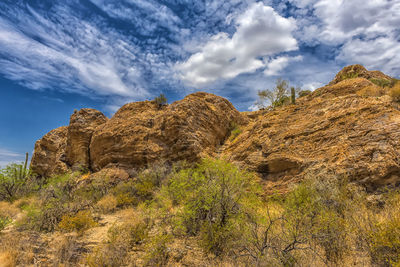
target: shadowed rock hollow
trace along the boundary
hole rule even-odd
[[[298,99],[295,105],[284,106],[271,111],[266,110],[239,113],[227,99],[210,94],[201,92],[189,95],[182,100],[160,108],[152,101],[129,103],[122,107],[109,121],[98,111],[87,109],[82,110],[71,116],[70,126],[54,130],[37,142],[31,168],[41,175],[46,176],[81,166],[97,171],[107,167],[118,167],[123,169],[148,167],[160,160],[172,163],[181,160],[193,162],[205,156],[219,156],[260,174],[268,188],[282,188],[312,172],[327,169],[343,175],[351,180],[360,182],[372,189],[385,185],[397,185],[400,181],[400,116],[399,105],[388,96],[388,87],[379,86],[380,83],[389,84],[396,80],[378,71],[368,71],[360,65],[352,65],[343,69],[328,86],[317,89],[310,95]],[[228,137],[232,128],[232,122],[240,125],[241,133],[233,139]]]

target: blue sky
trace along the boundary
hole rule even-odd
[[[315,89],[330,81],[344,65],[359,63],[370,69],[378,69],[397,78],[400,74],[400,0],[289,0],[285,1],[219,0],[101,0],[35,1],[1,0],[0,7],[0,165],[22,160],[24,152],[32,152],[35,141],[52,129],[68,124],[70,114],[76,109],[87,107],[99,109],[109,117],[124,103],[154,98],[161,93],[165,94],[170,102],[183,98],[187,94],[201,90],[226,97],[241,111],[253,109],[258,90],[273,86],[276,79],[280,77],[287,79],[294,85],[307,89]]]

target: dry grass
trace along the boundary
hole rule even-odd
[[[14,218],[20,211],[16,206],[8,202],[2,201],[0,203],[0,217],[5,217]]]
[[[390,90],[389,95],[391,96],[392,100],[396,102],[400,102],[400,82],[397,82]]]
[[[0,252],[0,267],[15,267],[17,264],[16,258],[15,251],[6,251],[4,252]]]
[[[117,208],[118,202],[117,198],[114,195],[110,194],[105,196],[97,202],[96,207],[98,209],[104,214],[112,212]]]
[[[369,85],[359,90],[356,94],[363,97],[378,97],[382,96],[386,94],[386,90],[383,88],[376,85]]]

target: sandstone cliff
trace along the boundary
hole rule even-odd
[[[152,101],[125,104],[109,121],[98,111],[87,109],[82,110],[72,115],[70,125],[52,131],[37,142],[31,168],[39,174],[45,176],[82,166],[96,172],[107,167],[117,167],[125,169],[136,169],[150,166],[158,160],[172,163],[180,160],[195,161],[204,156],[220,156],[258,173],[270,188],[281,187],[305,176],[313,170],[329,169],[350,179],[361,182],[372,189],[384,185],[397,185],[400,181],[400,113],[398,104],[387,95],[388,86],[395,80],[379,71],[369,71],[359,65],[345,67],[330,84],[316,90],[310,95],[298,99],[296,104],[278,108],[271,111],[264,110],[240,113],[224,98],[202,92],[189,95],[183,99],[166,106],[159,107]],[[239,125],[241,133],[234,138],[228,138],[233,124]]]
[[[146,101],[126,104],[109,120],[98,111],[91,109],[84,109],[72,114],[69,127],[62,127],[62,134],[48,134],[37,142],[31,169],[39,175],[47,176],[71,169],[76,170],[82,168],[97,171],[105,167],[116,166],[127,169],[132,168],[137,169],[149,166],[156,161],[173,162],[183,160],[191,162],[205,156],[214,156],[217,149],[229,135],[232,123],[242,123],[245,119],[233,106],[229,101],[221,97],[211,94],[200,92],[189,95],[182,100],[160,107],[153,101]],[[55,169],[56,164],[64,167]],[[64,157],[54,155],[60,152]]]

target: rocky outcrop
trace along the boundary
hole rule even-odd
[[[335,77],[329,84],[329,85],[333,85],[338,83],[347,79],[356,78],[363,78],[369,80],[386,80],[387,82],[391,82],[392,78],[379,71],[369,71],[364,67],[362,65],[356,64],[357,65],[352,65],[344,67]]]
[[[93,170],[98,170],[109,165],[117,165],[121,167],[140,168],[148,166],[160,160],[172,162],[180,160],[194,161],[206,155],[213,155],[218,147],[223,143],[230,132],[231,123],[240,123],[243,119],[240,113],[224,98],[211,94],[200,92],[189,95],[183,99],[170,105],[159,108],[154,102],[150,101],[131,103],[124,106],[106,123],[93,134],[90,150],[91,166]]]
[[[298,99],[297,104],[275,109],[271,111],[258,111],[248,115],[251,120],[247,126],[242,127],[242,133],[232,141],[225,144],[222,156],[260,174],[272,188],[281,187],[291,183],[295,180],[300,179],[313,170],[329,169],[346,177],[350,180],[362,182],[371,189],[384,185],[395,185],[400,183],[400,113],[398,104],[392,102],[389,96],[385,95],[378,97],[359,96],[358,92],[374,84],[364,78],[355,78],[345,80],[316,90],[311,95]]]
[[[66,145],[67,139],[68,127],[60,127],[49,132],[41,139],[36,142],[33,156],[32,156],[30,169],[35,173],[41,176],[50,176],[56,174],[63,173],[68,171],[68,167],[66,163]]]
[[[81,169],[90,169],[89,148],[93,132],[100,125],[104,124],[107,120],[106,116],[99,111],[92,109],[85,108],[80,110],[73,113],[70,118],[70,123],[68,127],[67,142],[66,154],[67,158],[67,162],[73,171]]]
[[[94,171],[98,171],[106,167],[118,167],[126,169],[138,169],[150,166],[157,161],[172,162],[181,160],[195,161],[204,156],[214,156],[217,150],[230,134],[232,124],[244,122],[244,118],[227,99],[211,94],[199,92],[187,96],[183,100],[177,101],[170,105],[160,106],[153,101],[148,101],[125,104],[109,121],[101,112],[91,109],[83,109],[74,113],[71,117],[69,126],[64,128],[64,136],[57,141],[59,145],[58,149],[64,153],[63,163],[64,168],[48,172],[42,171],[37,171],[39,175],[47,176],[53,174],[58,170],[63,171],[69,169],[76,170],[84,168]],[[55,163],[52,152],[58,148],[46,146],[35,148],[34,156],[36,160],[32,162],[31,168],[35,170],[41,169],[42,165],[51,165]],[[38,144],[46,142],[47,134]]]
[[[368,71],[360,65],[353,65],[343,69],[328,86],[317,89],[312,93],[296,100],[296,104],[268,110],[239,113],[227,99],[210,94],[201,92],[192,94],[169,105],[160,106],[153,101],[148,101],[125,104],[110,120],[97,110],[85,109],[73,114],[69,126],[53,130],[37,142],[31,168],[40,175],[46,176],[83,166],[93,171],[116,170],[123,169],[124,177],[131,176],[138,169],[154,166],[158,161],[171,163],[182,160],[193,162],[205,156],[219,156],[258,173],[264,179],[267,188],[281,188],[312,173],[322,170],[329,170],[350,180],[360,182],[368,186],[371,190],[384,185],[400,185],[400,112],[399,104],[393,101],[387,94],[388,86],[396,80],[378,71]],[[233,125],[240,125],[240,134],[228,139]]]

